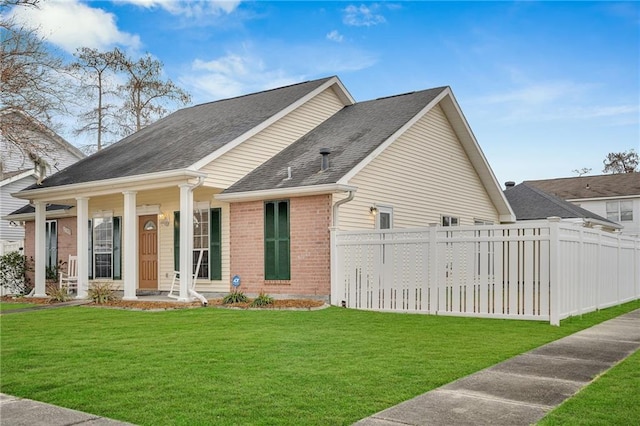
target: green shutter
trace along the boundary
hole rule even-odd
[[[290,280],[290,242],[289,219],[289,201],[265,202],[265,279],[272,280]]]
[[[180,271],[180,254],[179,256],[180,248],[180,221],[179,219],[180,215],[180,211],[175,211],[174,214],[174,271]]]
[[[210,276],[211,280],[222,280],[222,274],[221,267],[222,269],[221,236],[222,225],[221,220],[221,208],[214,208],[210,210],[210,248],[209,252]]]
[[[92,221],[90,218],[88,221],[88,258],[89,256],[88,263],[88,277],[89,279],[93,279],[93,246],[92,242],[93,232]]]
[[[118,280],[122,278],[121,267],[122,258],[121,253],[121,240],[122,236],[121,227],[121,217],[112,217],[113,235],[113,275],[113,279]]]

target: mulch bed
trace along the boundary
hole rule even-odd
[[[138,300],[136,301],[114,300],[101,304],[91,303],[84,306],[106,307],[113,308],[143,310],[155,310],[182,309],[198,307],[202,306],[200,302],[193,302],[151,301]],[[325,305],[323,301],[306,299],[290,299],[274,300],[272,304],[259,307],[251,307],[249,302],[223,305],[221,299],[209,300],[209,307],[237,309],[269,309],[273,310],[286,309],[316,309]],[[59,303],[49,298],[30,298],[7,296],[1,296],[0,301],[5,302],[43,304],[52,304]]]

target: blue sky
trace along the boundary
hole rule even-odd
[[[592,168],[591,174],[600,174],[606,153],[640,148],[640,2],[342,2],[273,2],[137,0],[98,1],[46,0],[40,10],[14,12],[36,26],[63,52],[74,52],[77,47],[86,46],[105,50],[117,46],[135,56],[149,52],[164,63],[166,75],[191,93],[195,104],[337,74],[357,101],[446,85],[451,87],[499,182],[574,176],[573,169]]]

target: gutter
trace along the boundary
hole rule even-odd
[[[357,187],[341,184],[325,184],[323,185],[315,185],[262,190],[231,193],[224,193],[216,194],[214,198],[221,201],[230,202],[238,202],[253,201],[277,198],[286,197],[296,197],[318,195],[333,193],[356,191]]]

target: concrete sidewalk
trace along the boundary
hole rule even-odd
[[[23,399],[0,393],[0,425],[5,426],[67,426],[76,425],[105,426],[132,425],[129,423],[121,422],[98,416],[27,399]]]
[[[357,426],[432,425],[500,425],[511,426],[535,424],[551,410],[572,396],[598,376],[632,354],[640,348],[640,309],[553,342],[484,370],[468,376],[375,414],[356,423]]]

